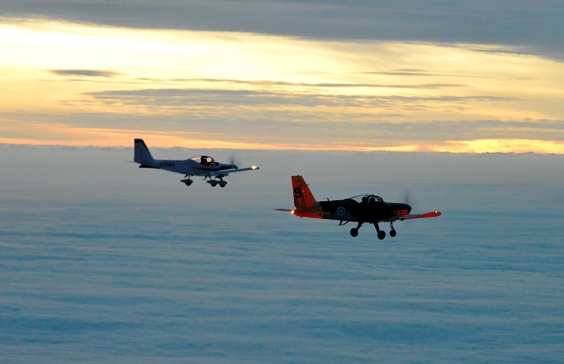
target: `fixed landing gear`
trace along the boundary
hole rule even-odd
[[[189,178],[187,178],[180,181],[185,184],[187,185],[185,186],[191,186],[193,182],[193,180]]]
[[[357,237],[359,232],[359,230],[363,223],[361,222],[359,222],[356,228],[351,228],[350,233],[352,237]]]
[[[386,236],[386,235],[385,231],[381,230],[380,229],[378,223],[374,223],[375,228],[377,232],[377,235],[380,240],[383,240]]]
[[[221,178],[215,179],[211,179],[211,178],[206,182],[209,184],[213,187],[215,187],[218,185],[222,188],[223,188],[227,185],[227,181],[225,181]],[[181,180],[182,183],[186,184],[186,186],[191,186],[194,182],[191,178],[186,178]],[[189,177],[189,175],[184,176]]]
[[[385,239],[386,235],[386,232],[380,229],[378,223],[374,223],[374,226],[377,232],[377,238],[381,240]],[[350,229],[350,235],[353,237],[357,237],[359,233],[359,230],[363,223],[358,223],[357,227],[353,228]],[[390,223],[390,229],[391,227],[390,233],[389,233],[391,237],[395,237],[397,234],[396,230],[394,228],[392,223]]]
[[[208,180],[207,183],[208,183],[213,187],[217,186],[218,185],[222,188],[223,188],[227,185],[227,181],[223,181],[221,178],[218,182],[218,180]]]
[[[390,229],[391,229],[389,234],[390,234],[391,237],[395,237],[397,234],[397,233],[393,226],[393,222],[390,222]]]

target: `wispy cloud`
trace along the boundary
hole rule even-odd
[[[225,106],[234,105],[243,107],[263,105],[292,107],[296,106],[319,107],[324,106],[337,108],[346,107],[372,108],[377,106],[390,107],[392,103],[401,102],[408,106],[412,106],[417,103],[448,103],[449,105],[473,102],[491,102],[520,101],[513,97],[489,96],[429,96],[425,97],[411,96],[375,96],[362,94],[358,95],[338,95],[327,93],[299,93],[290,91],[284,92],[239,90],[197,89],[145,89],[143,90],[113,91],[105,91],[93,93],[85,93],[85,95],[109,104],[120,103],[136,106],[146,106],[159,107],[174,106],[187,110],[195,106],[210,105],[217,106],[221,105]],[[412,87],[403,85],[399,87],[391,86],[380,86],[387,89],[397,88],[432,89],[436,87],[416,86]]]
[[[86,70],[74,69],[72,70],[50,70],[54,74],[64,76],[75,76],[96,77],[114,77],[120,74],[112,71],[92,70]]]
[[[23,129],[23,125],[47,124],[53,139],[67,140],[81,128],[101,131],[91,143],[99,143],[104,132],[116,143],[110,131],[143,130],[195,138],[189,132],[200,133],[201,140],[303,148],[309,143],[315,148],[398,148],[429,149],[432,142],[496,139],[561,140],[560,131],[549,132],[564,116],[561,80],[564,76],[563,64],[546,59],[517,52],[507,47],[487,45],[375,42],[331,42],[240,33],[126,29],[40,20],[0,23],[2,48],[8,56],[1,60],[4,96],[0,101],[4,119],[17,120],[16,124],[1,124],[5,139],[11,137],[21,141],[42,140],[35,130]],[[453,152],[463,144],[452,143]],[[483,120],[491,120],[493,126],[484,124]],[[527,128],[527,123],[541,126]],[[22,125],[16,133],[14,125]]]

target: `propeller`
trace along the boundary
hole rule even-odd
[[[235,166],[235,169],[238,169],[238,165],[242,164],[240,159],[236,154],[235,152],[231,152],[228,159],[229,164],[231,164]]]
[[[408,191],[410,190],[406,190],[405,193],[404,197],[403,202],[411,206],[413,210],[416,210],[415,205],[417,205],[417,199]]]
[[[410,195],[409,190],[406,190],[405,192],[404,203],[408,204],[409,206],[410,204]]]

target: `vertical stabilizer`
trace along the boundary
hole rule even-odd
[[[152,167],[156,167],[156,163],[150,152],[148,148],[142,139],[134,139],[134,161],[141,164],[143,166]]]
[[[292,183],[294,202],[296,209],[301,210],[310,209],[316,205],[316,201],[308,186],[302,176],[298,175],[299,176],[292,176]]]

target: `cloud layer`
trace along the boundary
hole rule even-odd
[[[134,148],[88,148],[12,146],[0,145],[0,185],[0,279],[3,293],[0,297],[0,348],[4,361],[21,363],[132,362],[138,363],[223,362],[333,362],[337,357],[346,362],[539,362],[559,362],[563,352],[562,286],[564,253],[561,242],[564,190],[564,156],[516,155],[477,155],[278,151],[248,151],[239,153],[246,163],[262,166],[256,173],[229,177],[229,186],[217,191],[199,179],[189,188],[179,182],[181,175],[139,168],[131,162]],[[389,201],[400,201],[408,188],[415,211],[442,210],[441,218],[395,223],[398,237],[380,242],[371,226],[363,226],[357,239],[350,238],[347,227],[334,222],[303,219],[271,210],[277,207],[292,207],[290,174],[302,173],[317,198],[343,198],[360,193],[377,193]],[[155,156],[177,158],[198,154],[198,149],[151,149]],[[207,150],[218,160],[226,160],[229,150]]]

